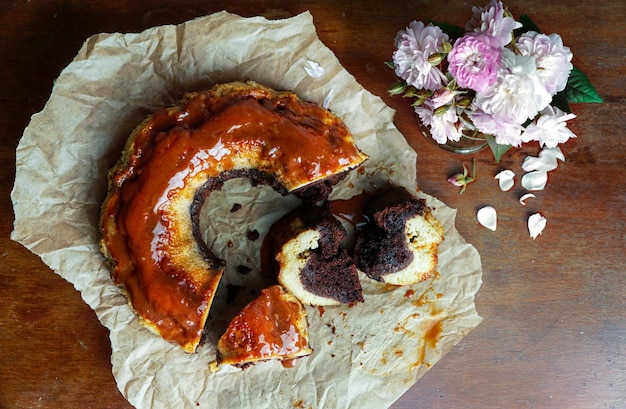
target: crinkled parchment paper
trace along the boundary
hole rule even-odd
[[[440,250],[439,274],[429,281],[408,287],[392,287],[363,279],[365,302],[353,307],[308,308],[313,354],[289,369],[274,361],[260,363],[243,371],[229,366],[212,374],[207,365],[215,356],[214,343],[233,308],[246,302],[262,284],[258,272],[260,244],[270,224],[299,203],[292,197],[282,197],[267,188],[251,187],[246,180],[233,181],[210,197],[203,210],[206,240],[218,256],[227,260],[227,269],[211,314],[206,343],[190,356],[141,327],[118,287],[112,281],[98,248],[98,214],[106,189],[106,171],[115,162],[130,131],[154,108],[171,104],[186,91],[202,89],[219,82],[251,79],[276,89],[292,89],[304,99],[320,103],[331,93],[330,108],[349,125],[360,148],[370,156],[363,172],[355,172],[334,191],[332,198],[347,198],[390,181],[416,192],[416,156],[392,122],[393,110],[361,87],[317,37],[309,12],[284,20],[249,19],[222,12],[175,26],[156,27],[137,34],[101,34],[90,37],[57,80],[46,107],[32,118],[18,147],[16,180],[12,195],[16,219],[12,237],[41,257],[49,267],[74,285],[110,332],[113,372],[121,392],[137,408],[386,408],[482,320],[475,311],[474,296],[481,284],[481,263],[477,251],[463,240],[454,227],[455,211],[422,192],[445,227],[446,238]],[[313,79],[303,70],[310,60],[321,65],[325,74]],[[243,205],[239,212],[229,212],[232,202]],[[258,239],[246,234],[255,230],[261,235]]]

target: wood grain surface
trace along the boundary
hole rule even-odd
[[[395,124],[418,153],[418,180],[422,189],[458,210],[457,229],[482,254],[484,282],[475,302],[484,321],[392,406],[396,408],[558,408],[577,409],[626,407],[626,198],[626,100],[625,35],[626,3],[621,0],[573,1],[512,0],[506,3],[514,15],[527,14],[547,33],[558,32],[574,54],[574,64],[589,76],[605,103],[572,106],[578,117],[570,125],[578,137],[562,146],[567,161],[551,174],[547,187],[525,208],[517,202],[522,191],[501,192],[492,176],[507,167],[521,174],[520,165],[526,155],[538,153],[536,145],[509,152],[500,164],[495,164],[487,150],[476,154],[478,179],[462,195],[445,180],[471,158],[444,152],[421,136],[408,101],[385,93],[395,76],[382,62],[390,59],[396,33],[414,19],[444,21],[462,25],[470,15],[472,2],[457,0],[439,1],[245,1],[7,0],[0,7],[0,251],[0,408],[129,408],[111,374],[109,334],[73,287],[51,271],[40,259],[9,238],[14,218],[10,197],[15,175],[15,149],[31,115],[44,108],[54,81],[88,36],[101,32],[136,32],[157,25],[178,23],[224,9],[245,16],[287,17],[310,9],[320,38],[362,85],[397,110]],[[494,233],[477,225],[476,210],[487,203],[499,209],[499,228]],[[548,220],[546,231],[536,241],[529,238],[525,220],[533,211],[541,211]]]

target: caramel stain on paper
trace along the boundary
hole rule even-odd
[[[427,347],[432,350],[436,349],[437,345],[442,333],[443,321],[442,316],[435,316],[430,320],[425,322],[423,326],[423,332],[422,341],[419,347],[417,361],[411,367],[417,367],[423,364],[429,368],[433,365],[425,361]]]
[[[385,283],[381,286],[383,286],[383,291],[388,292],[390,292],[396,289],[398,286],[391,284]]]
[[[442,332],[442,321],[439,317],[430,323],[425,333],[423,338],[426,345],[433,349],[436,348],[439,339]]]
[[[305,406],[304,402],[301,400],[297,400],[299,401],[292,402],[293,408],[296,409],[311,409],[311,406]]]
[[[436,305],[438,300],[442,298],[443,294],[435,291],[432,286],[415,298],[416,293],[411,288],[405,292],[404,297],[411,298],[412,305],[419,309],[420,313],[415,312],[406,318],[404,322],[398,323],[394,328],[394,332],[403,333],[408,337],[420,340],[417,352],[417,358],[415,362],[408,367],[411,369],[424,365],[429,368],[433,365],[425,361],[428,349],[435,351],[442,336],[443,330],[443,322],[446,315],[444,311]],[[420,319],[424,314],[423,320],[418,329],[412,329],[408,324],[411,319]],[[396,356],[404,356],[404,352],[398,348],[395,352]],[[415,359],[415,355],[411,354],[411,359]]]
[[[323,316],[325,312],[325,308],[322,306],[318,306],[318,311],[321,318]]]
[[[392,351],[393,359],[402,359],[404,355],[404,353],[402,349],[396,349]],[[389,362],[388,354],[389,356],[389,354],[387,350],[385,350],[382,355],[381,362],[383,365],[387,365]]]
[[[416,307],[422,307],[433,300],[431,298],[432,292],[430,291],[425,291],[421,296],[411,302]],[[443,294],[438,293],[434,293],[434,295],[436,299],[440,299],[443,295]]]
[[[411,318],[415,318],[419,317],[419,314],[415,313],[414,313],[406,319],[404,323],[398,323],[394,328],[394,332],[401,333],[408,333],[412,336],[417,336],[406,328],[408,320]]]

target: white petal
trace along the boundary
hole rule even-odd
[[[558,159],[562,161],[565,161],[565,157],[563,153],[559,147],[554,147],[552,148],[545,148],[539,153],[539,157],[541,158],[545,158],[543,162],[546,162],[553,159]]]
[[[495,209],[491,206],[486,206],[478,210],[477,214],[477,218],[480,224],[485,227],[495,232],[497,225],[497,213]]]
[[[514,183],[514,179],[515,175],[512,171],[507,169],[500,172],[494,178],[499,180],[499,186],[502,191],[507,191],[511,189],[513,187]]]
[[[521,183],[524,188],[528,190],[543,190],[547,182],[548,178],[547,172],[545,171],[536,170],[525,174],[522,178]]]
[[[557,162],[556,157],[548,155],[543,156],[545,157],[537,157],[527,156],[524,160],[522,164],[522,168],[527,172],[538,171],[542,171],[547,172],[556,169],[558,165]]]
[[[531,193],[527,193],[520,197],[519,201],[521,205],[526,205],[525,201],[530,198],[536,198],[536,196],[535,195]]]
[[[330,103],[334,97],[334,90],[335,89],[331,88],[325,98],[322,105],[324,107],[322,108],[328,109],[330,104]]]
[[[530,235],[533,240],[540,235],[546,226],[547,220],[539,213],[535,213],[529,217],[528,222],[528,227]]]
[[[304,69],[309,76],[313,78],[320,78],[324,73],[324,68],[322,67],[317,63],[313,61],[309,60],[307,60],[307,62],[309,66],[307,68],[305,65]]]
[[[539,152],[538,157],[527,156],[522,164],[522,168],[527,172],[538,170],[545,171],[547,172],[556,169],[558,166],[558,160],[565,161],[565,158],[563,153],[558,146],[551,148],[545,148]]]

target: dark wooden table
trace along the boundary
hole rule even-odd
[[[527,154],[537,154],[536,145],[510,152],[498,166],[487,151],[476,154],[478,180],[462,195],[445,180],[470,158],[444,152],[421,136],[407,100],[387,96],[386,89],[395,78],[383,62],[390,59],[395,34],[413,19],[447,21],[462,25],[468,17],[472,3],[458,0],[398,2],[391,1],[335,2],[222,1],[10,0],[3,2],[0,14],[0,181],[0,408],[130,408],[116,387],[111,371],[109,335],[76,290],[10,237],[14,217],[9,195],[15,176],[15,149],[31,115],[41,110],[49,96],[53,82],[89,35],[100,32],[136,32],[155,25],[180,22],[224,9],[245,16],[262,15],[277,18],[311,10],[319,36],[361,84],[397,110],[395,123],[419,155],[418,180],[422,189],[458,209],[457,229],[482,255],[484,283],[475,302],[484,321],[395,403],[393,408],[626,408],[626,169],[626,58],[625,35],[626,3],[620,0],[546,2],[541,0],[511,0],[507,4],[516,17],[525,12],[548,33],[558,32],[574,53],[574,63],[590,77],[605,103],[572,106],[578,116],[570,125],[578,137],[562,146],[567,161],[551,174],[548,185],[528,207],[518,205],[519,190],[502,193],[492,177],[502,168],[510,168],[520,174],[520,163]],[[477,225],[475,211],[487,203],[499,208],[499,229],[494,233]],[[534,241],[527,236],[526,219],[531,211],[541,211],[549,221],[544,234]]]

